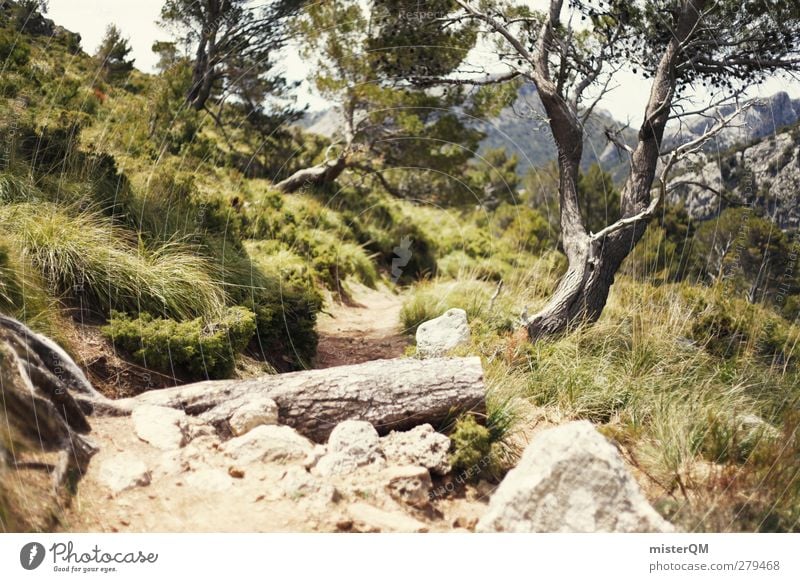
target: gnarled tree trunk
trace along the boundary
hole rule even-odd
[[[568,269],[548,303],[537,313],[524,321],[530,340],[534,340],[564,332],[581,323],[597,321],[603,311],[617,271],[646,231],[647,223],[659,199],[651,199],[651,192],[659,159],[661,145],[675,90],[675,68],[681,53],[681,46],[697,24],[707,0],[696,0],[685,5],[673,38],[662,56],[655,74],[637,145],[631,156],[631,173],[622,191],[621,218],[595,235],[587,231],[579,210],[577,184],[582,151],[583,125],[577,110],[577,101],[568,102],[547,74],[548,47],[561,10],[561,2],[554,1],[551,5],[551,21],[545,24],[538,49],[539,65],[535,80],[558,149],[560,219],[564,249],[568,260]]]

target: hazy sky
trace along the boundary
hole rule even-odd
[[[156,23],[163,0],[49,0],[49,15],[56,23],[81,34],[83,49],[92,54],[99,43],[108,24],[115,23],[130,39],[137,68],[151,73],[157,59],[150,49],[156,39],[167,39],[168,35],[158,27]],[[648,82],[629,73],[622,72],[618,77],[619,86],[604,99],[601,106],[618,119],[624,121],[630,119],[634,124],[640,120],[649,91]],[[766,96],[785,89],[794,97],[800,96],[800,82],[774,79],[752,94]],[[284,64],[288,78],[293,79],[305,79],[306,68],[296,52],[289,50]],[[309,102],[313,110],[326,107],[325,101],[314,96],[306,84],[302,89],[300,97],[301,103]],[[531,5],[539,7],[547,0],[528,0]]]

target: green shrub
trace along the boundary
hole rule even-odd
[[[134,235],[98,214],[89,212],[69,213],[55,205],[23,203],[0,207],[0,224],[39,270],[54,291],[83,302],[85,308],[94,308],[106,314],[115,309],[127,312],[143,312],[181,319],[218,314],[224,305],[225,296],[221,286],[211,274],[212,269],[208,260],[191,248],[175,242],[149,247],[136,240]]]
[[[257,348],[262,358],[281,371],[300,369],[307,367],[316,353],[317,342],[316,317],[322,306],[322,298],[306,265],[293,253],[273,246],[268,242],[247,242],[247,247],[253,259],[228,255],[225,260],[225,280],[230,289],[230,301],[249,307],[255,314],[257,329]]]
[[[136,361],[149,368],[189,379],[226,378],[232,376],[236,355],[246,348],[256,330],[255,315],[250,311],[241,307],[227,308],[223,317],[218,321],[206,323],[200,318],[182,322],[143,314],[136,318],[114,312],[108,325],[103,328],[103,334],[111,340],[116,348],[130,355]]]
[[[690,336],[713,354],[728,358],[749,354],[783,365],[789,363],[794,364],[798,351],[798,342],[800,331],[770,309],[763,306],[751,304],[742,299],[735,298],[723,287],[701,292],[698,288],[685,287],[682,293],[692,310]]]
[[[492,441],[489,429],[479,424],[473,415],[469,414],[463,416],[457,420],[454,429],[450,435],[452,452],[451,457],[451,462],[454,472],[465,472],[476,477],[483,472],[490,464]]]
[[[494,285],[475,279],[452,282],[443,282],[437,281],[422,283],[416,286],[413,294],[404,304],[401,310],[400,319],[406,333],[413,334],[421,323],[439,316],[449,309],[454,308],[464,309],[472,325],[475,319],[484,316],[488,319],[496,320],[505,319],[504,315],[500,312],[489,314],[484,313],[494,289]]]
[[[28,63],[30,56],[30,46],[20,34],[17,34],[7,29],[0,29],[0,60],[4,65],[4,67],[14,68],[18,68],[22,67]]]

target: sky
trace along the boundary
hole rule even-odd
[[[49,0],[49,17],[69,30],[80,33],[82,37],[82,48],[92,54],[100,42],[107,26],[112,23],[116,24],[130,40],[136,67],[146,72],[153,72],[157,59],[151,49],[154,40],[167,40],[170,36],[156,24],[163,0]],[[638,122],[649,94],[649,82],[623,70],[618,76],[618,86],[605,97],[600,106],[621,121]],[[768,96],[782,90],[786,91],[793,97],[800,97],[800,82],[774,78],[752,92],[750,96]],[[307,67],[294,49],[288,48],[283,66],[289,80],[305,80]],[[301,105],[308,103],[312,110],[324,109],[329,105],[313,93],[308,84],[304,83],[299,92],[299,101]],[[548,0],[528,0],[534,8],[542,8]]]

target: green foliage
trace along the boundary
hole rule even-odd
[[[4,68],[14,69],[23,67],[28,63],[30,56],[30,47],[27,41],[18,34],[13,31],[6,28],[0,28],[0,62],[4,63]]]
[[[481,204],[489,211],[496,209],[502,203],[516,204],[519,202],[517,190],[519,179],[516,173],[516,168],[518,161],[516,156],[508,156],[504,148],[497,148],[488,150],[479,156],[478,161],[472,165],[468,176],[473,185],[472,189],[478,197],[478,200],[468,200],[468,202]]]
[[[273,102],[280,97],[286,86],[285,80],[275,66],[274,56],[287,42],[287,21],[304,4],[299,0],[280,0],[255,6],[247,0],[231,0],[224,2],[199,3],[192,0],[166,0],[161,9],[161,25],[173,32],[176,45],[186,47],[187,56],[192,59],[190,84],[186,99],[187,104],[197,111],[203,110],[210,99],[224,101],[233,95],[250,108],[249,114],[262,115],[265,102]]]
[[[369,17],[371,34],[366,43],[366,49],[370,56],[369,64],[382,74],[392,78],[402,78],[411,77],[421,82],[427,78],[447,75],[463,61],[477,37],[477,26],[471,25],[442,28],[436,19],[445,16],[458,7],[454,0],[428,0],[423,5],[414,0],[378,0],[372,3]],[[414,46],[414,50],[407,49]]]
[[[256,314],[257,335],[254,349],[261,358],[269,362],[280,371],[291,370],[308,367],[316,351],[318,337],[315,329],[317,313],[322,309],[322,298],[305,262],[289,251],[275,247],[267,242],[251,242],[246,245],[252,259],[229,255],[225,263],[226,284],[231,291],[231,302],[246,306]]]
[[[218,314],[224,303],[224,292],[214,277],[208,260],[189,247],[175,242],[149,247],[136,240],[135,236],[95,213],[88,212],[70,213],[50,203],[22,203],[0,207],[0,223],[8,234],[37,267],[54,292],[63,294],[87,308],[107,314],[113,309],[183,318]]]
[[[106,82],[115,83],[125,79],[133,69],[134,59],[126,59],[132,50],[128,40],[124,38],[119,28],[114,23],[107,26],[105,34],[94,56],[100,70],[102,77]]]
[[[689,272],[706,281],[724,281],[735,295],[747,297],[751,302],[772,300],[780,288],[782,296],[800,291],[800,283],[796,269],[789,269],[790,257],[796,254],[787,237],[774,223],[758,215],[753,208],[727,208],[715,219],[703,222],[696,229],[693,244],[694,260],[689,266]]]
[[[585,173],[581,173],[578,183],[578,195],[580,211],[585,225],[592,232],[598,232],[603,228],[617,220],[620,215],[619,203],[620,195],[614,185],[612,177],[601,168],[599,164],[595,163]]]
[[[214,379],[230,377],[234,370],[236,356],[248,345],[256,330],[255,315],[250,311],[240,306],[227,309],[220,319],[208,323],[201,318],[180,322],[171,319],[155,318],[148,314],[142,314],[135,318],[116,312],[112,313],[110,323],[103,328],[103,334],[110,339],[117,348],[127,353],[145,367],[189,379]]]
[[[748,353],[754,356],[764,358],[769,362],[778,362],[782,365],[795,364],[799,353],[796,343],[799,339],[797,330],[792,328],[786,321],[770,310],[732,296],[722,286],[705,292],[688,287],[683,290],[684,297],[693,314],[690,332],[692,338],[715,355],[728,358]]]
[[[456,96],[439,95],[399,83],[387,72],[390,68],[408,73],[422,54],[435,55],[435,63],[429,69],[454,66],[463,54],[457,47],[469,45],[474,39],[447,30],[444,36],[456,35],[444,46],[434,47],[430,38],[410,51],[390,49],[396,43],[405,43],[420,32],[420,28],[435,29],[435,23],[399,15],[408,6],[382,2],[372,5],[370,12],[358,2],[349,0],[344,2],[315,3],[308,6],[297,20],[296,26],[304,41],[302,46],[303,56],[316,64],[310,78],[320,94],[337,105],[345,115],[346,135],[334,137],[344,142],[343,156],[351,169],[374,179],[376,185],[403,197],[444,201],[466,186],[457,178],[477,147],[481,133],[466,126],[448,107],[460,101]],[[449,10],[453,4],[446,0],[439,3],[442,10]],[[374,50],[376,43],[388,50]]]
[[[451,463],[455,472],[466,471],[477,476],[490,464],[491,447],[492,443],[490,432],[487,428],[479,424],[473,415],[467,414],[458,419],[450,436],[452,449]]]

